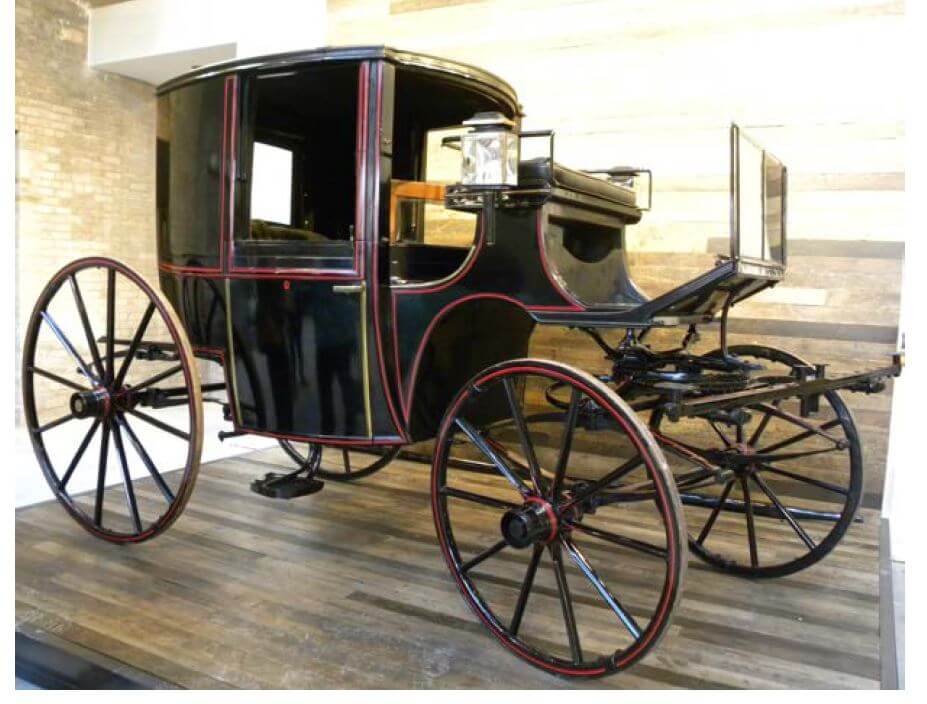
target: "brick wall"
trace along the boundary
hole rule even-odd
[[[86,4],[72,0],[16,0],[16,89],[15,122],[17,133],[17,333],[16,350],[20,351],[22,334],[36,297],[53,273],[70,260],[89,255],[105,255],[125,262],[156,282],[154,211],[155,98],[152,86],[87,67],[88,12]],[[120,307],[127,324],[138,311]],[[91,300],[100,292],[90,290],[84,295]],[[68,364],[61,356],[55,365]]]

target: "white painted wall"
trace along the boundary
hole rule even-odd
[[[231,0],[130,0],[123,2],[91,9],[88,63],[93,68],[109,71],[157,85],[193,67],[218,61],[323,46],[326,38],[326,0],[264,0],[260,2]]]

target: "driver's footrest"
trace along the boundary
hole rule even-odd
[[[251,490],[266,497],[281,499],[290,499],[319,492],[323,487],[325,483],[315,478],[273,473],[268,473],[261,479],[254,479],[250,486]]]

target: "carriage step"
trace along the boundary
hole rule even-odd
[[[290,499],[319,492],[324,486],[324,482],[315,478],[273,473],[268,473],[261,479],[254,479],[250,486],[251,490],[266,497],[280,499]]]

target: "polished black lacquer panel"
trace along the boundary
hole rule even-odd
[[[367,435],[362,374],[359,297],[333,293],[333,283],[324,281],[236,280],[230,283],[230,308],[234,353],[234,385],[243,428],[288,434],[363,437]]]
[[[227,126],[224,83],[220,78],[188,85],[158,98],[157,141],[157,219],[159,260],[168,264],[187,267],[218,267],[220,263],[221,188],[223,174],[223,131]]]

